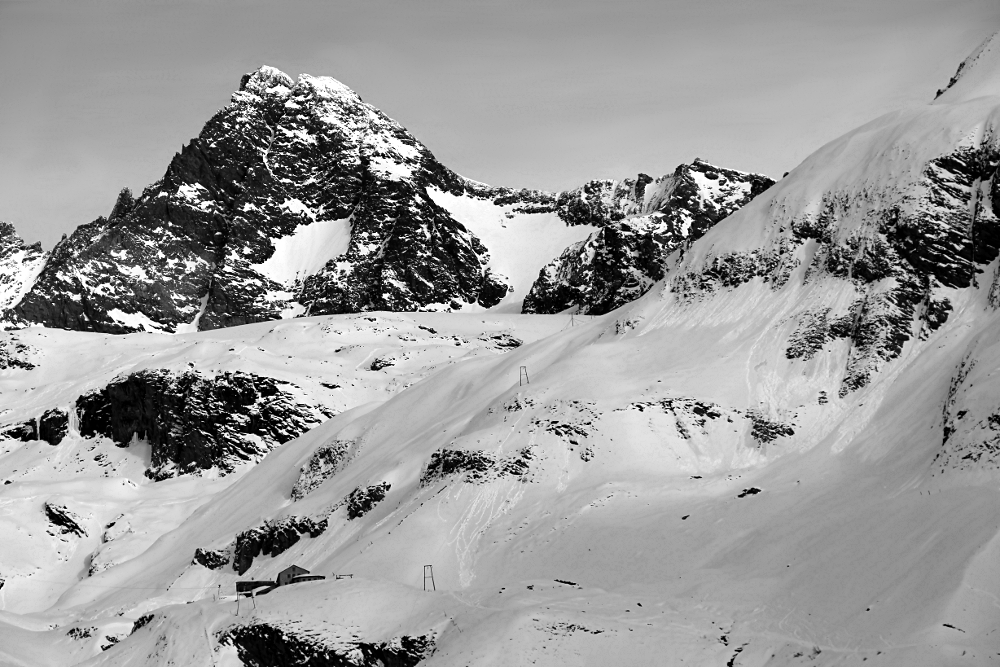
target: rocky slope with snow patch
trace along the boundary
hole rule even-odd
[[[3,313],[20,302],[26,292],[30,289],[46,260],[47,254],[43,252],[39,243],[28,245],[18,236],[13,226],[9,223],[0,221],[0,313]]]

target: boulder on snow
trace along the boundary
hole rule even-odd
[[[60,444],[68,432],[68,412],[60,408],[53,408],[43,413],[39,419],[38,424],[38,439],[42,440],[54,446]]]
[[[212,570],[220,569],[229,563],[232,556],[228,550],[216,550],[204,549],[200,547],[196,549],[193,557],[192,564],[198,564]]]
[[[300,500],[346,466],[357,448],[357,443],[353,440],[336,440],[316,449],[306,464],[301,469],[298,477],[291,491],[291,500]]]
[[[379,484],[355,488],[345,499],[349,521],[363,516],[372,510],[377,504],[383,500],[391,485],[387,482],[381,482]]]
[[[69,509],[63,504],[51,501],[46,501],[44,505],[44,509],[46,516],[51,524],[58,529],[61,534],[72,534],[78,537],[87,537],[87,532],[84,526],[84,520],[77,514]]]

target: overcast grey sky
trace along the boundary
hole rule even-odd
[[[593,178],[623,178],[641,171],[657,176],[697,156],[725,166],[779,176],[825,142],[887,110],[931,99],[969,51],[1000,26],[998,0],[754,0],[478,1],[184,0],[0,0],[0,219],[12,221],[24,237],[50,247],[61,234],[110,211],[117,192],[125,185],[137,191],[162,175],[172,155],[228,100],[242,74],[265,62],[288,72],[335,76],[405,126],[456,172],[492,184],[559,190]]]

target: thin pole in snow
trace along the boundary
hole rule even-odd
[[[975,232],[975,225],[977,220],[979,209],[979,197],[981,186],[981,182],[978,177],[973,183],[973,188],[971,193],[973,201],[972,214],[972,218],[970,226],[971,258],[970,264],[971,284],[974,287],[979,287],[976,279],[975,256],[976,247]]]
[[[431,590],[436,592],[436,585],[434,581],[434,577],[433,572],[432,565],[423,565],[423,590],[426,591],[428,590],[427,585],[429,579],[431,586]]]
[[[523,386],[525,384],[529,384],[530,382],[528,375],[527,367],[523,365],[519,367],[519,386]]]

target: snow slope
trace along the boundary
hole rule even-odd
[[[274,252],[269,258],[259,265],[253,266],[257,271],[275,282],[288,287],[292,287],[320,270],[330,261],[347,251],[350,238],[350,219],[345,220],[327,220],[297,227],[291,235],[272,240]]]
[[[283,323],[263,323],[233,330],[178,336],[143,334],[116,336],[34,328],[1,334],[14,362],[0,372],[0,394],[4,395],[0,425],[37,420],[45,411],[59,407],[72,413],[77,398],[121,376],[147,369],[204,373],[207,377],[240,371],[294,383],[303,401],[315,401],[335,413],[381,401],[442,366],[467,357],[501,353],[525,340],[529,341],[564,327],[566,318],[491,317],[377,314],[361,316],[312,318]],[[186,519],[194,509],[245,473],[248,465],[221,479],[217,470],[152,484],[144,474],[151,464],[148,444],[138,439],[124,449],[104,437],[83,438],[71,423],[68,435],[55,447],[45,442],[0,438],[0,531],[7,537],[0,545],[2,609],[26,612],[48,608],[68,586],[130,560]],[[45,502],[55,502],[80,517],[85,535],[67,534],[52,526],[45,513]]]
[[[985,289],[969,294],[948,323],[928,342],[915,344],[873,383],[841,401],[835,393],[847,346],[806,364],[784,357],[780,307],[761,306],[771,288],[757,283],[685,309],[645,296],[633,309],[599,318],[504,355],[454,364],[373,409],[345,413],[275,452],[133,562],[118,586],[170,586],[170,591],[72,588],[51,612],[92,618],[96,608],[136,618],[149,609],[198,598],[209,611],[195,616],[188,605],[160,609],[156,629],[105,653],[100,664],[141,664],[160,635],[176,646],[202,646],[187,638],[222,631],[218,621],[236,605],[210,601],[214,585],[230,589],[236,579],[266,578],[293,562],[323,574],[349,572],[374,582],[328,582],[259,599],[260,614],[293,615],[278,627],[331,642],[348,629],[363,641],[384,641],[387,621],[397,636],[432,633],[439,649],[427,664],[510,664],[509,640],[519,660],[553,664],[590,664],[604,655],[679,664],[890,664],[899,665],[986,664],[997,652],[995,598],[1000,592],[995,559],[1000,504],[995,467],[971,471],[931,467],[941,448],[941,414],[956,367],[970,353],[982,368],[997,368],[997,315],[983,316]],[[190,563],[195,547],[225,549],[239,531],[287,516],[327,517],[331,526],[274,557],[258,556],[244,575]],[[326,616],[310,596],[349,585],[367,600],[382,599],[386,579],[402,585],[390,614],[374,624],[358,613],[311,631]],[[351,464],[298,501],[288,493],[317,448],[343,439],[361,443]],[[472,467],[439,477],[427,474],[436,451],[484,451],[488,461],[508,460],[530,450],[525,475]],[[348,519],[340,502],[352,489],[384,481],[391,485],[385,500],[359,519]],[[432,562],[437,584],[450,595],[420,597],[422,565]],[[792,429],[769,440],[765,428],[781,420]],[[211,664],[213,642],[187,664]],[[439,612],[397,603],[414,596]],[[518,385],[518,368],[526,365],[531,384]]]
[[[541,267],[568,246],[586,239],[597,227],[590,225],[568,225],[554,213],[519,213],[513,204],[499,205],[488,199],[480,199],[464,195],[457,195],[434,188],[428,188],[428,193],[435,203],[449,211],[453,218],[462,224],[480,239],[490,251],[489,267],[494,272],[508,279],[510,288],[505,298],[491,309],[496,312],[521,312],[522,303]]]

